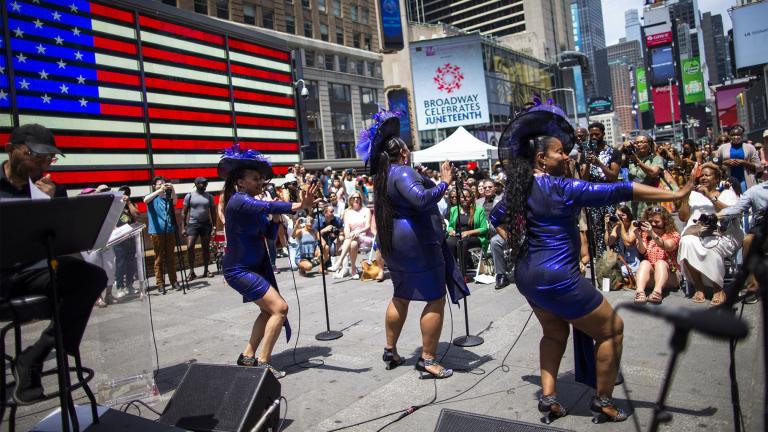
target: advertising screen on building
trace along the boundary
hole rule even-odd
[[[758,3],[754,3],[741,7],[732,10],[732,16],[735,59],[736,67],[741,68],[768,63],[768,18],[768,2],[764,1]]]
[[[640,112],[647,112],[649,109],[649,102],[647,81],[645,69],[640,67],[635,70],[636,76],[637,101]]]
[[[721,128],[729,127],[739,123],[738,114],[738,106],[739,100],[738,95],[746,89],[743,85],[738,85],[725,88],[719,88],[716,93],[715,96],[718,118]]]
[[[485,72],[483,66],[482,51],[479,38],[469,41],[465,38],[455,41],[443,39],[440,43],[420,44],[412,43],[410,48],[416,116],[419,131],[489,123],[489,107],[486,90]]]
[[[699,57],[694,57],[682,60],[681,64],[684,95],[684,99],[686,104],[701,102],[705,100],[704,84],[704,80]]]
[[[589,99],[588,108],[589,115],[595,115],[613,112],[613,108],[612,99],[609,97],[594,97]]]
[[[651,75],[651,85],[655,87],[669,84],[668,79],[675,77],[675,72],[673,58],[673,51],[671,45],[650,49]]]
[[[672,122],[672,106],[670,103],[674,104],[674,118],[676,122],[680,120],[680,111],[678,90],[676,85],[671,86],[672,92],[672,96],[670,100],[670,86],[657,87],[653,88],[653,111],[656,124],[666,124]]]
[[[402,112],[403,114],[400,118],[400,136],[407,145],[412,145],[412,138],[409,107],[408,100],[408,91],[404,89],[397,89],[399,90],[394,90],[387,93],[388,104],[390,110],[396,110]]]
[[[671,43],[673,40],[673,36],[671,31],[667,31],[669,32],[664,32],[646,36],[646,46],[651,47],[659,45]]]
[[[403,49],[404,45],[403,38],[403,30],[399,0],[381,0],[380,6],[381,14],[381,23],[383,47],[384,51],[397,51]]]

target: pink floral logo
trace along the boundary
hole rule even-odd
[[[437,90],[444,91],[449,94],[456,90],[460,89],[464,77],[460,67],[449,63],[447,63],[437,68],[435,77],[433,79],[437,86]]]

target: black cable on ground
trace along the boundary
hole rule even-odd
[[[287,399],[283,396],[281,395],[279,399],[279,400],[284,401],[285,405],[285,415],[284,413],[277,428],[276,429],[277,432],[281,432],[284,423],[287,418],[288,408],[288,404]]]
[[[305,360],[299,363],[296,359],[296,353],[301,331],[301,307],[295,275],[295,272],[290,261],[290,252],[289,255],[289,269],[290,269],[294,287],[297,301],[298,317],[297,328],[297,332],[292,353],[293,363],[285,367],[288,368],[295,366],[302,368],[309,369],[318,367],[324,365],[324,361],[320,358],[314,363],[309,360]],[[323,269],[321,266],[321,272]]]
[[[411,406],[407,408],[390,412],[374,418],[369,419],[353,424],[330,430],[327,432],[334,432],[365,424],[391,416],[400,413],[399,417],[387,423],[376,431],[379,432],[418,410],[422,408],[445,403],[465,394],[474,388],[500,368],[505,373],[509,372],[509,367],[505,363],[507,359],[519,341],[530,320],[533,315],[533,311],[531,311],[518,335],[503,358],[501,364],[487,373],[481,378],[468,388],[450,397],[441,400],[437,400],[437,380],[433,378],[434,390],[434,394],[432,399],[428,402],[421,404]],[[442,360],[450,349],[450,345],[440,358]],[[451,314],[451,335],[453,331],[453,319]],[[470,371],[474,369],[467,369]]]

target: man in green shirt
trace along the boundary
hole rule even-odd
[[[629,180],[651,186],[658,187],[664,164],[663,159],[655,153],[654,142],[650,135],[641,134],[636,137],[635,141],[624,144],[622,150],[628,163]],[[648,204],[647,202],[632,201],[631,206],[635,218],[641,217]]]

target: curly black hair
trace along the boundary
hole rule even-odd
[[[558,138],[546,135],[531,135],[522,137],[519,141],[520,149],[517,157],[510,157],[505,162],[506,183],[505,190],[506,223],[509,228],[508,235],[508,242],[511,252],[508,256],[509,264],[514,265],[519,257],[523,256],[527,250],[526,243],[527,221],[526,217],[527,203],[534,178],[533,173],[535,157],[539,153],[545,153]]]

